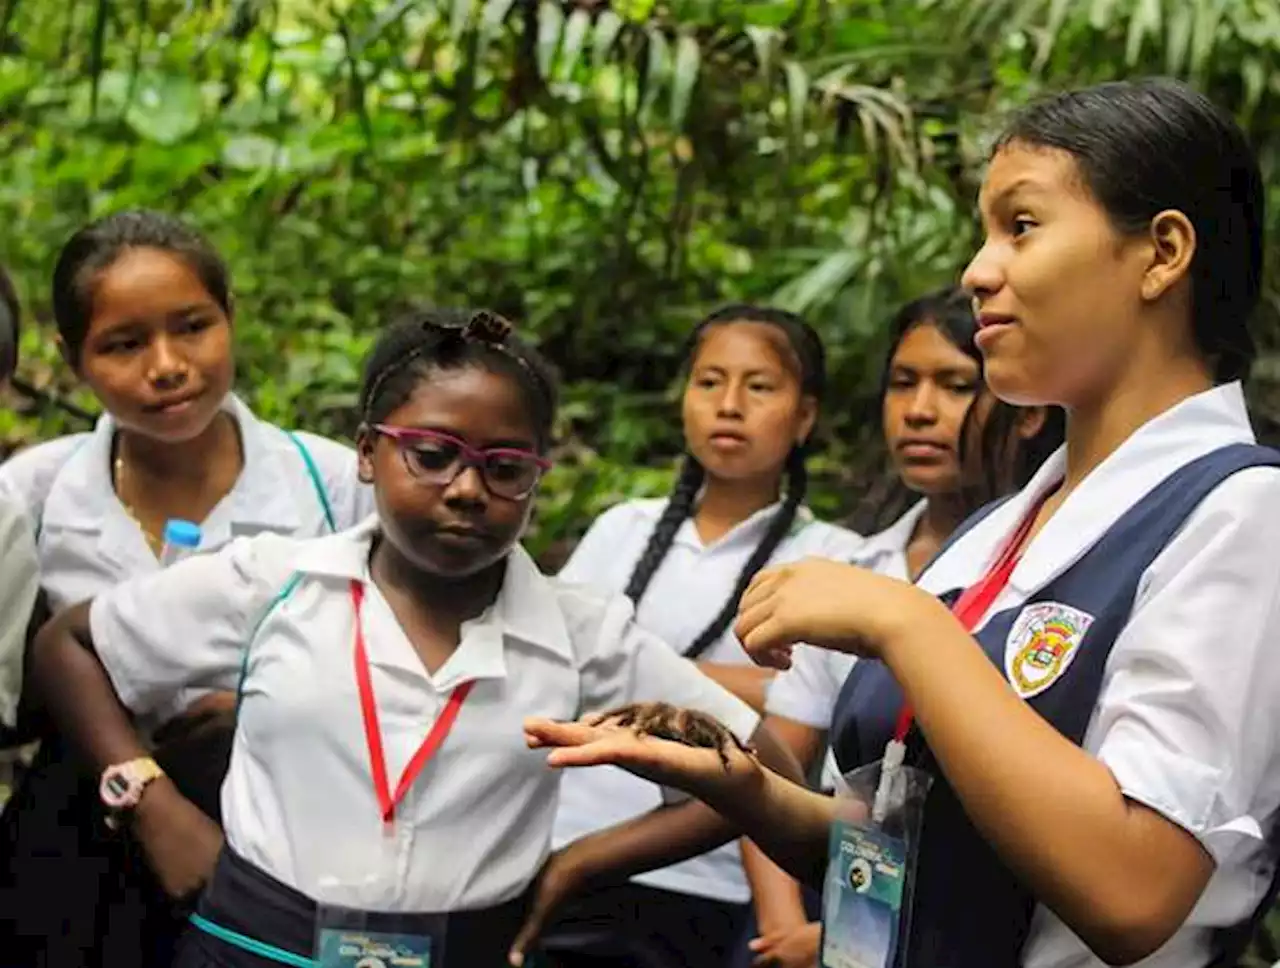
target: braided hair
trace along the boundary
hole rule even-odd
[[[514,333],[510,322],[487,310],[464,310],[444,308],[414,308],[385,330],[367,358],[359,403],[362,422],[367,425],[381,422],[410,398],[419,384],[437,370],[476,367],[510,377],[520,387],[533,421],[539,449],[544,451],[550,446],[558,396],[558,379],[553,369],[537,351]]]
[[[771,519],[768,528],[741,571],[731,592],[718,613],[684,653],[695,660],[723,635],[736,614],[741,599],[752,579],[767,563],[792,528],[807,491],[808,479],[806,464],[808,442],[795,446],[788,455],[785,468],[787,483],[784,500]],[[773,326],[785,337],[799,372],[801,393],[821,402],[826,382],[825,351],[819,334],[798,315],[775,308],[737,304],[721,308],[700,321],[691,335],[687,355],[690,359],[706,332],[715,326],[733,323],[753,323]],[[670,497],[630,577],[624,593],[638,606],[670,548],[682,523],[692,514],[705,478],[705,470],[692,454],[686,453]]]

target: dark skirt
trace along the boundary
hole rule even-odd
[[[47,734],[30,769],[26,771],[0,819],[0,946],[6,968],[169,968],[175,944],[193,905],[168,899],[151,872],[138,845],[126,833],[110,831],[105,825],[95,777],[81,765],[57,736]],[[163,741],[155,755],[180,790],[210,816],[218,820],[219,791],[229,758],[233,723],[202,721],[157,737]]]
[[[570,902],[543,936],[541,950],[545,964],[553,968],[726,968],[750,916],[750,905],[724,902],[630,882],[620,885],[597,888]]]
[[[223,929],[304,958],[312,957],[315,935],[316,905],[311,899],[275,879],[226,848],[219,859],[217,868],[197,907],[198,915]],[[528,900],[528,894],[486,910],[448,913],[442,961],[432,960],[432,968],[499,968],[507,964],[508,951],[522,923]],[[232,944],[191,925],[180,940],[173,968],[277,968],[281,962]],[[378,930],[378,915],[370,915],[370,929]],[[401,922],[395,930],[405,930]]]

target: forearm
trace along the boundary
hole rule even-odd
[[[801,888],[798,882],[770,860],[766,854],[750,840],[744,838],[741,842],[742,861],[751,892],[759,931],[761,935],[801,925],[807,921]]]
[[[102,665],[92,650],[88,626],[89,604],[85,603],[61,613],[38,633],[32,655],[32,678],[53,721],[95,773],[110,765],[147,755],[147,750],[139,738],[127,712],[121,704]]]
[[[697,666],[703,673],[757,711],[763,713],[765,706],[767,686],[776,673],[772,670],[753,665],[735,665],[698,661]]]
[[[940,604],[925,611],[885,649],[885,660],[904,689],[939,764],[977,828],[1035,895],[1098,951],[1120,952],[1120,960],[1161,938],[1141,939],[1133,924],[1180,923],[1195,902],[1212,868],[1208,856],[1188,835],[1145,808],[1128,802],[1108,768],[1064,737],[1017,697],[1001,674]]]

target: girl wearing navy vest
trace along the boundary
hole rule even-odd
[[[94,429],[37,444],[0,465],[0,495],[24,508],[36,538],[43,590],[54,610],[81,602],[131,577],[158,571],[164,524],[171,517],[198,522],[202,528],[201,552],[217,549],[237,536],[265,531],[311,536],[352,525],[371,510],[370,493],[359,481],[352,448],[312,434],[292,434],[258,419],[234,394],[233,297],[229,270],[207,239],[177,219],[147,210],[112,214],[75,232],[59,254],[53,274],[52,303],[63,359],[105,408]],[[28,695],[26,733],[45,738],[35,762],[4,812],[0,851],[9,858],[0,881],[6,963],[16,965],[164,965],[176,924],[169,903],[148,876],[127,834],[106,830],[95,778],[79,771]],[[157,756],[206,816],[193,816],[190,837],[174,841],[194,853],[217,816],[217,795],[229,753],[232,719],[229,697],[191,692],[141,725],[156,743]]]
[[[1280,615],[1280,455],[1256,445],[1239,385],[1255,353],[1246,323],[1257,302],[1262,268],[1263,189],[1257,163],[1241,130],[1208,100],[1179,83],[1153,80],[1109,84],[1052,97],[1022,111],[997,144],[979,201],[987,240],[963,276],[975,296],[988,384],[1003,400],[1067,408],[1067,443],[1017,495],[970,520],[914,586],[855,568],[815,561],[764,572],[745,595],[737,627],[746,647],[764,664],[784,667],[797,641],[864,655],[844,687],[833,728],[837,758],[845,771],[877,759],[895,734],[905,735],[909,759],[936,777],[925,808],[907,962],[931,968],[1087,966],[1138,962],[1156,968],[1232,965],[1276,870],[1272,838],[1280,796],[1280,669],[1273,644]],[[833,803],[763,771],[747,755],[733,756],[728,771],[707,751],[600,727],[533,723],[532,742],[576,745],[550,754],[559,765],[615,762],[687,789],[736,818],[776,861],[815,884],[821,876]]]
[[[1062,441],[1064,413],[1058,407],[1016,407],[995,399],[982,379],[982,357],[973,340],[978,329],[969,294],[957,286],[917,298],[899,309],[889,325],[890,343],[882,372],[880,393],[883,434],[890,476],[870,492],[857,523],[871,535],[849,560],[862,568],[913,582],[963,520],[988,502],[1022,487]],[[817,789],[830,794],[840,776],[827,738],[840,689],[857,660],[854,655],[803,646],[795,650],[791,667],[771,682],[766,703],[767,723],[791,748],[806,770],[821,769]],[[817,958],[820,930],[817,892],[807,892],[748,842],[744,847],[744,863],[751,883],[757,920],[737,963],[744,966],[756,961],[779,968],[808,968]]]
[[[808,446],[826,383],[824,348],[818,333],[799,316],[769,307],[730,305],[708,315],[691,333],[682,409],[686,454],[671,496],[667,500],[639,499],[615,505],[593,523],[559,576],[613,593],[624,593],[637,604],[637,620],[758,710],[773,672],[752,664],[731,630],[739,599],[753,576],[765,565],[815,556],[848,560],[864,542],[857,534],[815,518],[805,505]],[[666,965],[724,966],[749,917],[749,892],[737,843],[716,851],[594,891],[569,908],[543,945],[558,968],[619,966],[649,968]],[[662,802],[662,790],[614,768],[565,776],[553,842],[559,845],[651,810]]]

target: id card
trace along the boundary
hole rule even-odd
[[[325,928],[320,931],[319,942],[315,960],[319,968],[412,968],[430,968],[432,961],[432,938],[414,935],[367,931],[351,931],[339,928]]]
[[[428,968],[442,963],[447,920],[444,916],[362,911],[348,908],[320,905],[317,909],[314,962],[317,968]]]
[[[907,845],[903,839],[853,823],[835,822],[831,828],[825,889],[821,957],[822,968],[893,968],[897,957],[907,876]]]

